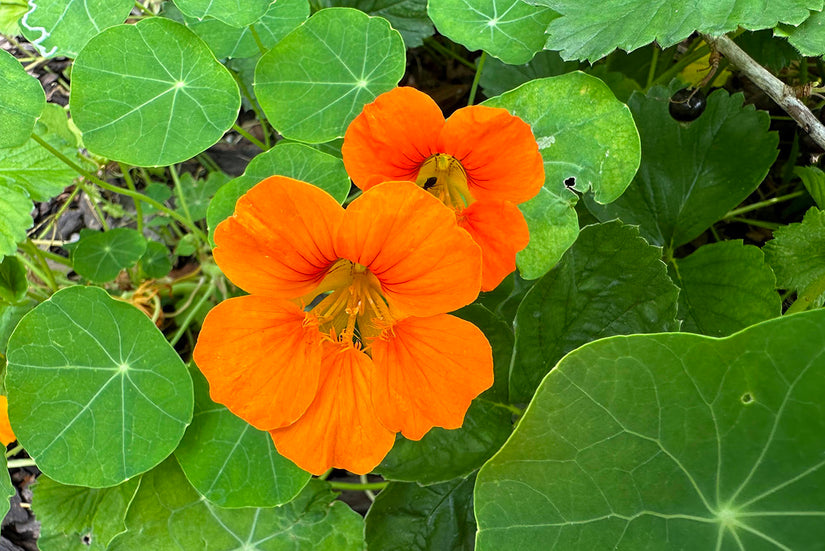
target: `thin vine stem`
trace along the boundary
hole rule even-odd
[[[357,491],[380,490],[387,488],[388,482],[360,483],[354,483],[331,481],[327,481],[333,490],[352,490]]]
[[[12,459],[7,462],[7,468],[15,468],[36,466],[35,459]]]
[[[469,94],[468,105],[473,105],[474,103],[481,75],[487,56],[486,51],[482,51],[482,53],[479,58],[474,77]]]
[[[197,313],[210,297],[217,286],[215,279],[211,279],[209,285],[200,299],[194,306],[190,307],[189,311],[176,332],[170,340],[170,343],[173,347],[177,343],[186,331]]]
[[[130,191],[137,193],[137,190],[133,180],[129,172],[129,168],[122,163],[118,163],[125,182]],[[143,227],[144,223],[142,211],[142,206],[140,201],[134,201],[136,213],[136,224],[138,233],[143,234]]]
[[[48,224],[40,231],[39,238],[43,239],[46,233],[47,232],[54,227],[54,231],[52,236],[52,240],[56,231],[57,222],[62,216],[68,208],[73,200],[81,190],[80,186],[74,186],[74,188],[67,199],[54,215],[50,219]]]
[[[232,128],[242,136],[252,143],[256,146],[263,151],[267,151],[269,148],[263,143],[236,123],[234,123]]]
[[[424,43],[443,55],[454,59],[471,69],[475,70],[476,66],[471,62],[447,48],[433,38],[424,38]]]

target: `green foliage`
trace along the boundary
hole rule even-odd
[[[140,166],[166,165],[185,160],[199,153],[217,141],[236,119],[240,103],[238,87],[228,71],[218,63],[206,45],[185,26],[164,18],[148,18],[135,24],[112,27],[94,37],[77,57],[72,73],[71,111],[87,147],[96,154]]]
[[[480,78],[480,84],[486,95],[490,97],[502,94],[534,79],[560,75],[580,69],[579,62],[564,62],[557,52],[544,50],[539,52],[527,63],[519,65],[508,64],[493,58],[487,60]]]
[[[33,503],[42,528],[38,544],[40,551],[105,551],[113,538],[126,530],[125,517],[128,509],[137,491],[141,478],[137,477],[113,487],[100,489],[63,485],[43,475],[38,478],[34,491]]]
[[[820,56],[825,54],[825,33],[823,27],[825,27],[825,12],[821,11],[811,13],[810,17],[796,27],[786,26],[780,28],[788,33],[788,40],[803,56]]]
[[[778,287],[799,292],[798,300],[804,300],[808,305],[816,307],[821,306],[825,303],[825,212],[813,207],[806,213],[802,222],[788,225],[774,232],[774,239],[765,244],[764,251],[768,262],[775,272]]]
[[[168,247],[163,243],[156,241],[146,241],[146,246],[145,251],[140,258],[140,268],[146,277],[157,279],[165,276],[172,270],[172,261],[170,257]]]
[[[602,81],[579,72],[575,72],[555,77],[535,80],[501,96],[487,100],[486,105],[505,108],[531,125],[544,161],[545,183],[543,192],[521,206],[531,233],[531,243],[517,255],[517,264],[522,275],[529,279],[538,278],[549,270],[573,242],[578,234],[578,224],[573,208],[578,198],[566,185],[572,177],[571,189],[582,192],[592,189],[598,202],[608,203],[620,196],[630,182],[639,164],[640,148],[638,134],[628,107],[619,102]]]
[[[420,46],[425,38],[432,36],[435,31],[427,13],[427,0],[320,0],[316,2],[324,7],[344,7],[355,8],[373,16],[383,17],[389,21],[393,28],[400,32],[407,48],[414,48]]]
[[[671,272],[675,283],[682,289],[679,295],[679,318],[683,320],[682,330],[716,337],[728,335],[781,314],[781,299],[775,291],[776,279],[759,248],[752,246],[743,246],[741,241],[726,241],[703,246],[686,258],[673,261]]]
[[[84,231],[76,245],[72,249],[71,255],[73,267],[78,274],[93,282],[106,282],[115,279],[121,270],[132,266],[138,262],[147,250],[147,240],[135,230],[128,228],[117,228],[104,232]]]
[[[46,2],[31,2],[31,8],[21,21],[21,25],[24,36],[32,42],[43,56],[61,56],[76,57],[89,40],[104,29],[123,23],[135,4],[129,0],[50,0]]]
[[[29,9],[28,4],[26,0],[5,0],[0,3],[0,34],[8,36],[16,36],[20,34],[20,29],[18,25],[18,21]]]
[[[669,92],[664,87],[654,87],[647,96],[635,93],[630,99],[629,104],[638,127],[642,145],[642,160],[637,175],[623,196],[608,205],[598,204],[599,196],[586,202],[588,208],[601,222],[618,218],[625,223],[639,225],[642,236],[653,244],[673,248],[691,241],[752,193],[763,179],[777,155],[777,135],[768,131],[769,119],[767,113],[757,111],[751,106],[742,106],[742,94],[729,95],[723,90],[716,91],[707,98],[707,106],[703,114],[690,124],[676,122],[668,113]]]
[[[457,551],[472,550],[475,530],[472,503],[472,493],[475,476],[464,479],[458,479],[440,484],[422,487],[413,483],[392,483],[378,495],[366,518],[366,540],[370,549],[399,551],[412,549],[433,551],[450,550]]]
[[[428,13],[440,33],[472,50],[482,49],[506,63],[517,64],[529,62],[536,52],[542,50],[546,38],[544,33],[547,26],[557,15],[553,10],[528,5],[521,0],[440,0],[428,3]]]
[[[825,208],[825,172],[814,166],[805,167],[801,166],[794,166],[794,174],[801,179],[805,187],[820,209]]]
[[[61,483],[100,487],[114,486],[157,465],[174,450],[191,418],[193,405],[191,380],[181,359],[146,315],[130,305],[111,298],[100,288],[75,286],[61,290],[26,315],[20,322],[9,340],[6,382],[9,398],[9,414],[19,440],[44,473]]]
[[[637,228],[610,223],[585,227],[576,242],[557,266],[540,280],[527,294],[519,307],[516,319],[516,339],[510,375],[510,396],[514,402],[528,402],[542,379],[566,353],[593,340],[614,335],[678,330],[679,325],[676,319],[678,290],[667,275],[666,267],[661,260],[661,250],[648,244],[640,237]]]
[[[329,8],[320,11],[280,41],[261,58],[255,70],[255,94],[270,122],[284,137],[310,143],[323,143],[343,135],[347,126],[363,107],[378,95],[393,88],[403,76],[405,64],[404,45],[400,35],[382,18],[372,18],[359,11],[347,8]]]
[[[219,188],[229,181],[230,177],[221,172],[210,172],[205,180],[200,179],[196,180],[188,172],[180,177],[180,186],[188,214],[192,221],[196,222],[205,219],[207,215],[207,210],[211,200]],[[178,210],[183,211],[183,207]]]
[[[764,322],[723,340],[687,334],[641,335],[604,339],[571,352],[545,379],[511,439],[479,473],[475,491],[475,508],[480,530],[476,541],[479,551],[495,549],[612,549],[657,550],[684,549],[816,549],[825,536],[822,490],[825,485],[823,432],[825,420],[818,396],[823,392],[825,312],[819,311]]]
[[[28,75],[18,61],[10,53],[0,49],[0,148],[14,147],[23,145],[29,138],[33,130],[37,119],[41,114],[45,106],[45,93],[37,80]]]
[[[9,256],[0,261],[0,303],[4,302],[12,304],[20,302],[25,297],[28,286],[27,275],[25,267],[17,257]]]
[[[192,18],[203,19],[207,17],[213,17],[233,27],[245,27],[254,23],[261,19],[268,10],[271,0],[245,0],[241,2],[234,0],[174,0],[176,5],[183,13]]]
[[[193,367],[189,370],[194,382],[195,408],[192,422],[175,452],[175,456],[189,481],[200,494],[219,507],[235,508],[240,507],[270,507],[283,504],[293,499],[309,480],[310,475],[278,454],[268,433],[256,429],[209,398],[207,381],[197,369]]]
[[[26,238],[26,229],[32,225],[32,219],[29,213],[31,206],[31,201],[24,190],[17,186],[3,186],[0,179],[0,258],[13,254],[16,250],[17,244]]]

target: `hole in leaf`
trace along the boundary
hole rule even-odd
[[[742,403],[747,405],[753,403],[754,399],[751,393],[747,392],[742,395],[740,399]]]
[[[90,546],[92,542],[92,537],[91,533],[86,533],[88,534],[84,534],[81,538],[82,543],[88,546]]]
[[[575,187],[576,181],[575,177],[569,177],[564,180],[564,185],[569,189],[571,189]]]

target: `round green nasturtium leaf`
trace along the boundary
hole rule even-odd
[[[527,221],[531,236],[529,245],[517,254],[517,264],[522,275],[528,279],[534,279],[544,274],[556,263],[578,234],[578,223],[573,207],[579,198],[570,189],[580,192],[592,190],[597,201],[607,204],[620,196],[632,180],[641,160],[639,136],[628,106],[617,100],[609,88],[600,80],[579,71],[554,77],[533,80],[509,92],[486,101],[485,105],[504,108],[531,125],[544,161],[545,173],[544,192],[520,206]]]
[[[235,204],[240,197],[259,182],[273,175],[280,175],[310,183],[328,192],[340,204],[346,199],[351,185],[342,160],[303,144],[282,142],[268,151],[257,155],[248,165],[243,175],[228,182],[217,191],[209,205],[206,217],[211,241],[216,226],[234,212]]]
[[[147,249],[147,240],[135,230],[130,228],[116,228],[107,231],[99,232],[83,232],[71,254],[72,266],[77,273],[90,281],[100,283],[113,280],[123,269],[131,267],[141,259]]]
[[[428,2],[428,13],[439,32],[452,40],[465,46],[470,50],[483,50],[506,63],[515,65],[529,62],[536,53],[543,50],[546,39],[545,31],[549,23],[559,15],[549,8],[529,5],[521,0],[439,0]]]
[[[324,7],[345,7],[354,8],[373,16],[383,17],[389,21],[393,28],[399,31],[407,48],[415,48],[422,45],[425,38],[432,36],[435,31],[432,23],[427,13],[427,0],[314,0],[312,4]]]
[[[195,405],[193,419],[175,453],[177,459],[187,478],[199,493],[215,505],[228,508],[247,507],[270,507],[288,502],[297,495],[310,479],[310,475],[277,453],[270,435],[253,427],[210,399],[207,380],[194,366],[190,371],[194,383]]]
[[[800,551],[820,549],[825,538],[825,418],[821,397],[825,391],[825,311],[817,310],[764,322],[721,340],[687,333],[612,337],[588,344],[567,355],[545,378],[511,438],[479,472],[475,489],[475,508],[479,529],[476,542],[478,551],[509,549],[529,550],[618,549],[633,551],[779,549]]]
[[[259,55],[261,51],[249,27],[253,27],[264,48],[270,48],[282,38],[309,17],[310,7],[307,0],[278,0],[270,4],[263,16],[251,25],[240,28],[229,25],[217,19],[208,18],[201,20],[186,16],[175,8],[173,4],[167,4],[164,8],[164,15],[185,24],[209,46],[217,58],[244,58]]]
[[[205,43],[183,25],[164,18],[151,17],[132,25],[120,25],[107,29],[92,39],[78,56],[72,69],[72,92],[70,104],[74,122],[83,134],[83,140],[88,149],[98,155],[140,166],[168,165],[188,159],[214,144],[235,121],[240,105],[239,89],[228,70],[218,63]]]
[[[440,484],[423,487],[413,483],[392,482],[378,494],[365,519],[365,532],[368,549],[383,550],[472,551],[476,528],[472,504],[473,484],[476,476],[471,476],[465,479],[456,479]]]
[[[138,489],[140,477],[136,477],[116,486],[108,488],[89,488],[81,486],[71,486],[58,483],[44,475],[39,477],[34,487],[33,506],[41,526],[41,531],[37,542],[40,551],[106,551],[108,545],[113,538],[126,530],[125,517],[128,509]]]
[[[139,261],[142,272],[149,278],[158,279],[167,275],[171,270],[173,266],[168,247],[163,243],[155,241],[147,241],[145,251]]]
[[[4,302],[13,304],[19,302],[25,297],[28,285],[26,268],[18,258],[14,256],[6,256],[0,263],[0,303]]]
[[[51,0],[31,3],[31,8],[20,23],[23,34],[38,50],[45,57],[57,56],[76,57],[90,39],[105,29],[122,23],[127,19],[135,3],[128,0]]]
[[[200,496],[189,484],[176,461],[171,458],[143,476],[140,487],[126,517],[127,531],[114,539],[107,551],[129,551],[142,550],[163,551],[225,551],[236,550],[275,551],[298,550],[364,551],[364,520],[344,503],[335,499],[336,495],[323,481],[312,480],[294,500],[280,507],[228,509],[221,508]]]
[[[45,93],[39,81],[27,73],[17,59],[9,53],[0,49],[0,148],[14,147],[23,145],[30,137],[37,121],[44,109],[46,102]]]
[[[212,17],[234,27],[245,27],[258,21],[266,12],[273,0],[245,0],[241,1],[235,0],[173,0],[181,12],[190,17],[201,19]]]
[[[708,96],[706,109],[700,117],[688,124],[677,122],[668,113],[670,93],[666,88],[658,86],[651,89],[646,97],[635,92],[628,101],[641,136],[642,157],[638,174],[622,196],[607,206],[596,195],[595,200],[584,198],[588,208],[601,222],[618,218],[629,224],[639,225],[642,236],[652,243],[664,247],[675,248],[694,239],[752,193],[761,183],[777,156],[778,134],[769,130],[770,118],[767,112],[757,111],[750,105],[743,107],[743,94],[730,95],[724,90],[718,90]]]
[[[782,300],[776,290],[776,277],[766,262],[762,250],[755,246],[743,245],[742,241],[734,240],[704,245],[686,258],[673,260],[670,272],[673,280],[681,289],[679,296],[679,318],[683,320],[682,331],[718,337],[725,336],[755,324],[781,315]]]
[[[405,72],[405,47],[400,35],[384,18],[368,16],[362,12],[348,8],[327,8],[317,12],[305,23],[287,35],[260,59],[255,70],[255,94],[270,123],[284,137],[308,143],[321,143],[343,136],[347,126],[376,96],[395,87]]]
[[[36,461],[39,468],[51,478],[62,483],[95,487],[114,486],[157,465],[176,448],[192,415],[193,406],[192,383],[185,366],[176,352],[146,315],[129,304],[112,298],[101,288],[75,286],[60,290],[25,316],[16,327],[8,343],[6,384],[9,401],[9,415],[19,441]]]
[[[231,179],[228,175],[222,172],[217,171],[209,173],[206,179],[194,179],[190,173],[183,174],[180,179],[180,187],[186,206],[185,211],[180,205],[177,210],[183,215],[188,214],[192,221],[196,222],[205,219],[207,214],[207,210],[211,200],[219,189]]]

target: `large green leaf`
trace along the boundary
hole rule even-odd
[[[781,300],[775,289],[776,279],[761,250],[755,246],[743,245],[741,241],[726,241],[703,246],[686,258],[673,261],[671,272],[675,282],[681,289],[679,296],[679,316],[683,321],[682,330],[716,337],[725,336],[760,322],[779,316],[781,312]]]
[[[768,262],[775,272],[778,287],[799,292],[799,298],[807,301],[809,306],[819,307],[825,303],[825,211],[812,207],[805,215],[802,223],[794,223],[778,229],[774,233],[774,239],[765,244],[764,249]]]
[[[92,39],[78,56],[72,69],[72,92],[70,102],[74,122],[82,132],[85,145],[96,154],[135,165],[148,166],[172,164],[191,158],[216,142],[235,121],[240,105],[238,86],[228,71],[216,60],[204,42],[183,25],[164,18],[151,17],[132,25],[121,25],[107,29]]]
[[[559,264],[529,291],[519,307],[516,319],[516,340],[510,376],[510,395],[513,402],[528,402],[540,381],[566,353],[592,340],[614,335],[678,330],[676,319],[678,288],[674,286],[661,259],[661,250],[648,244],[639,235],[637,228],[612,222],[584,228],[575,244],[564,256]]]
[[[190,370],[193,379],[195,392],[195,410],[192,422],[175,452],[175,456],[191,484],[212,503],[221,507],[269,507],[282,504],[292,499],[306,484],[310,478],[309,474],[278,454],[268,433],[254,428],[224,407],[213,402],[209,397],[208,383],[196,367]]]
[[[487,101],[486,105],[505,108],[531,125],[543,158],[546,176],[543,193],[521,206],[531,232],[530,244],[517,255],[517,264],[524,278],[534,279],[546,273],[573,242],[578,232],[578,222],[573,208],[578,198],[565,184],[580,192],[593,190],[597,201],[608,203],[620,196],[632,179],[639,165],[640,153],[639,137],[629,109],[617,100],[608,87],[598,79],[580,72],[575,72],[531,81],[514,90]]]
[[[363,106],[380,94],[394,88],[405,71],[405,48],[400,35],[382,18],[369,16],[357,10],[346,8],[329,8],[318,11],[305,23],[287,35],[259,60],[255,73],[255,94],[269,121],[283,136],[299,141],[314,143],[326,142],[343,135],[349,122],[359,114]]]
[[[795,47],[805,56],[820,56],[825,54],[825,11],[813,12],[810,17],[800,25],[792,29],[788,36],[789,42]]]
[[[695,30],[715,35],[723,34],[741,27],[751,30],[771,28],[780,22],[798,25],[809,17],[811,10],[822,10],[823,0],[778,0],[767,2],[760,0],[717,0],[710,2],[687,4],[679,0],[628,0],[621,2],[603,2],[595,10],[592,4],[575,0],[528,0],[529,3],[549,6],[562,15],[548,26],[547,49],[561,50],[564,59],[584,59],[595,61],[617,48],[630,51],[654,41],[665,48],[686,38]]]
[[[366,540],[370,549],[385,551],[406,551],[410,550],[453,551],[472,550],[476,527],[473,515],[472,500],[473,484],[476,477],[472,476],[465,479],[457,479],[445,483],[424,487],[411,483],[391,483],[377,496],[366,517]]]
[[[24,144],[29,138],[34,128],[37,118],[41,115],[46,103],[45,93],[39,81],[27,73],[16,58],[4,50],[0,50],[0,148],[15,147]]]
[[[207,221],[211,238],[217,225],[233,213],[237,199],[255,185],[269,176],[280,175],[311,183],[330,193],[338,202],[343,202],[350,189],[350,181],[343,164],[342,160],[302,144],[281,142],[270,150],[256,156],[248,165],[243,175],[230,181],[219,189],[210,203],[207,212]]]
[[[24,36],[36,46],[41,55],[48,57],[53,56],[77,57],[78,53],[91,38],[105,29],[124,22],[134,6],[134,2],[127,0],[50,0],[30,3],[31,8],[22,19],[20,23]]]
[[[634,551],[780,549],[799,551],[820,549],[825,538],[825,412],[820,401],[825,388],[825,311],[820,310],[768,321],[722,340],[690,334],[641,335],[604,339],[569,353],[545,379],[510,440],[479,472],[475,493],[479,551],[505,549],[575,550],[610,549]]]
[[[38,546],[41,551],[105,551],[111,540],[118,534],[126,530],[125,519],[127,511],[137,491],[140,480],[138,476],[114,487],[99,489],[64,485],[54,481],[45,476],[40,476],[34,489],[33,508],[41,525],[41,533],[38,539]]]
[[[509,64],[519,64],[529,62],[536,52],[542,50],[546,41],[545,30],[547,26],[557,15],[554,11],[541,7],[531,6],[520,0],[440,0],[428,2],[428,13],[439,32],[472,50],[483,50]]]
[[[308,0],[279,0],[270,4],[266,12],[259,20],[248,26],[240,28],[229,25],[217,19],[206,18],[202,20],[186,16],[177,10],[172,3],[167,3],[164,8],[164,15],[185,24],[204,41],[218,58],[243,58],[259,55],[261,51],[253,35],[253,29],[264,48],[270,48],[282,38],[309,17],[310,9]]]
[[[123,269],[131,267],[140,260],[147,248],[147,240],[135,230],[130,228],[116,228],[102,232],[83,232],[77,244],[72,248],[71,255],[74,270],[80,275],[93,282],[105,282],[113,280]]]
[[[264,509],[249,508],[239,509],[222,509],[202,498],[189,484],[175,461],[170,459],[143,476],[140,488],[126,518],[127,531],[116,538],[109,547],[109,551],[238,551],[242,550],[271,551],[301,550],[336,551],[362,551],[364,547],[363,520],[344,503],[334,500],[335,496],[322,481],[313,481],[291,502],[280,507]]]
[[[755,190],[764,178],[777,155],[778,134],[768,131],[770,116],[765,112],[755,111],[752,105],[743,107],[743,94],[730,95],[721,89],[707,97],[707,108],[700,117],[688,125],[675,121],[668,113],[669,91],[662,87],[654,87],[647,96],[635,93],[630,99],[629,104],[638,125],[642,146],[642,160],[637,176],[621,197],[609,205],[602,205],[587,199],[587,207],[602,221],[619,218],[626,223],[639,225],[643,237],[656,245],[674,248],[694,239]]]
[[[266,12],[273,0],[173,0],[178,8],[185,14],[194,18],[201,19],[212,17],[234,27],[245,27],[258,21]]]
[[[181,359],[146,315],[127,303],[113,299],[101,288],[76,286],[63,289],[28,313],[18,324],[9,341],[6,383],[9,397],[9,415],[19,440],[44,473],[62,483],[98,487],[116,485],[158,464],[174,450],[191,418],[193,405],[191,380]]]
[[[400,32],[407,48],[414,48],[422,45],[424,38],[434,35],[434,29],[427,13],[427,0],[317,0],[313,3],[319,4],[324,7],[348,7],[360,10],[372,16],[378,16],[387,19],[395,29]]]

